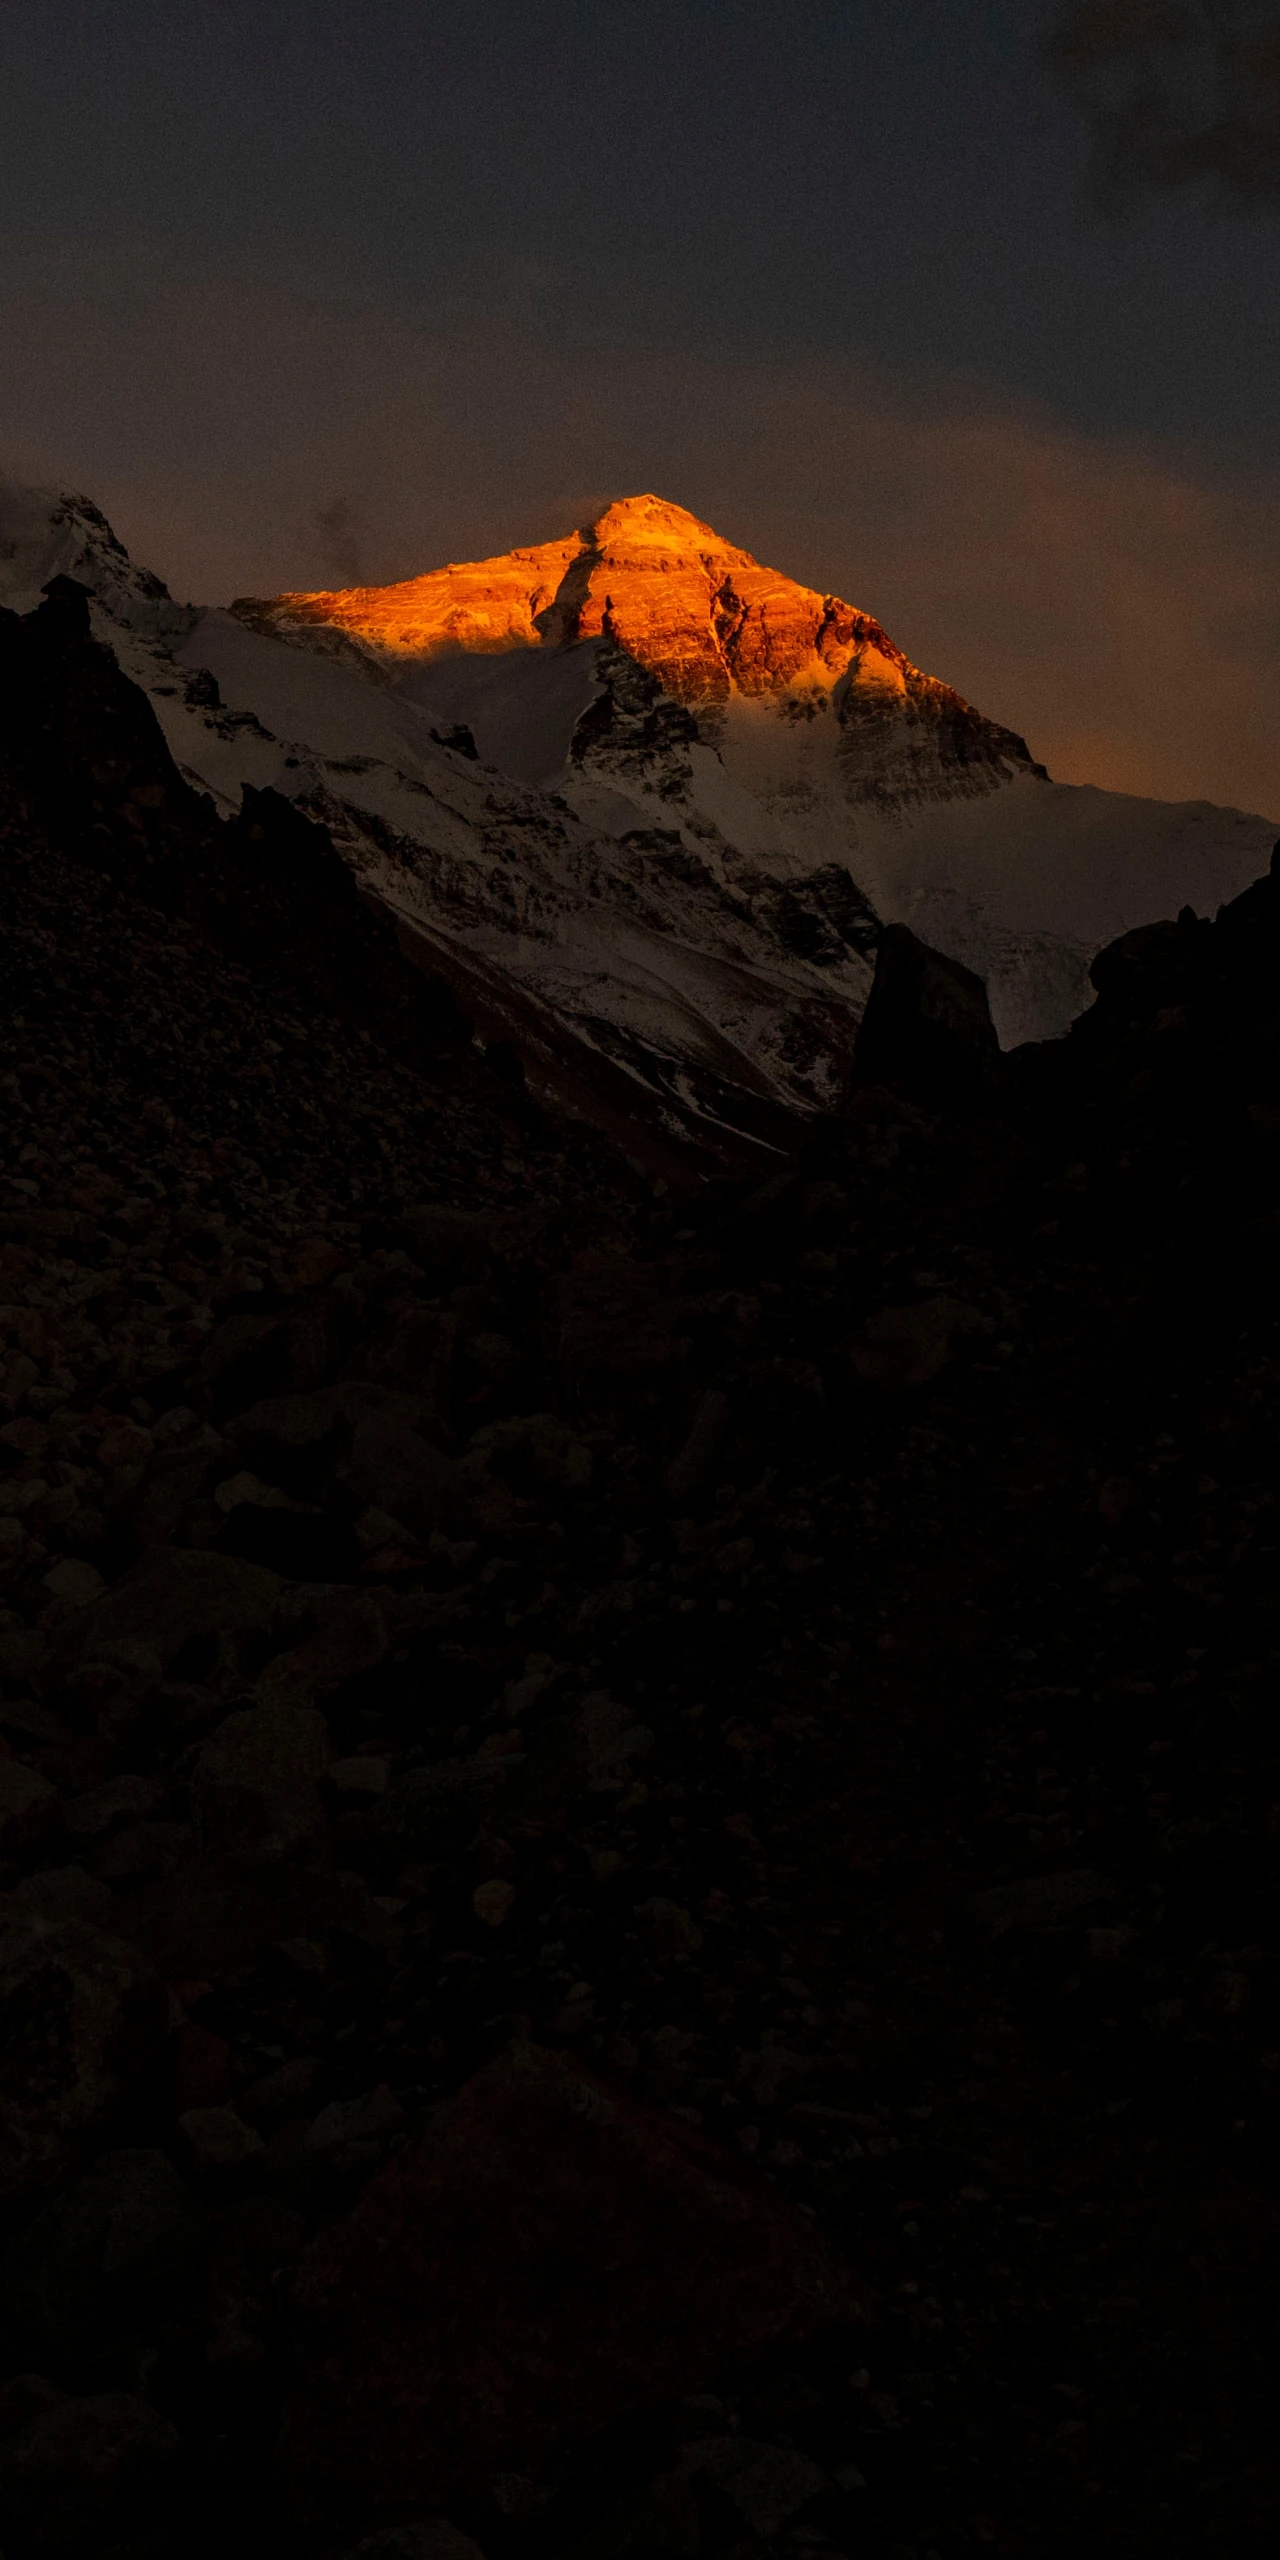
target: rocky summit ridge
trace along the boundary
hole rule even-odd
[[[915,668],[872,616],[764,566],[684,509],[650,493],[615,500],[592,523],[561,539],[478,562],[444,567],[393,585],[239,600],[233,612],[276,629],[330,629],[350,637],[379,662],[396,668],[465,653],[498,654],[519,647],[566,647],[600,637],[615,642],[680,702],[711,706],[736,693],[751,698],[789,694],[800,717],[805,694],[829,692],[839,683],[870,712],[906,711],[946,732],[955,767],[1007,761],[1032,767],[1025,742],[974,712],[954,690]]]

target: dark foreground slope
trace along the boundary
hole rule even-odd
[[[93,722],[134,716],[107,671],[69,722],[65,674],[7,631],[27,710],[8,735],[0,861],[3,1063],[0,1916],[0,2525],[6,2553],[347,2552],[372,2532],[446,2514],[455,2530],[377,2545],[383,2560],[751,2554],[1250,2554],[1274,2547],[1277,1993],[1276,1512],[1280,886],[1262,883],[1216,924],[1158,927],[1103,956],[1098,1007],[1067,1044],[1013,1060],[963,1111],[869,1087],[764,1187],[658,1198],[597,1140],[539,1119],[444,1011],[375,1032],[380,949],[328,931],[323,846],[216,829],[143,733],[84,757]]]

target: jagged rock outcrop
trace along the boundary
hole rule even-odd
[[[0,607],[0,766],[11,807],[131,892],[194,923],[231,956],[270,967],[283,990],[305,988],[311,1002],[337,1004],[377,1031],[381,1043],[416,1060],[468,1042],[471,1028],[444,988],[404,958],[391,919],[371,908],[327,833],[276,791],[246,789],[238,818],[225,823],[176,768],[152,704],[92,631],[89,592],[79,581],[59,573],[36,611],[21,618]]]
[[[890,926],[880,937],[874,981],[854,1049],[854,1083],[884,1086],[914,1102],[952,1107],[989,1095],[996,1087],[1001,1055],[983,982],[975,973],[925,945],[904,926]]]

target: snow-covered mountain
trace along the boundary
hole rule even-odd
[[[486,1031],[513,1039],[536,1082],[587,1108],[593,1078],[679,1129],[767,1129],[771,1111],[823,1108],[841,1093],[879,921],[902,920],[985,975],[1004,1042],[1057,1034],[1088,1000],[1088,959],[1118,933],[1187,904],[1208,912],[1266,868],[1274,823],[1207,804],[1165,804],[1051,782],[1020,741],[911,664],[870,616],[762,567],[685,512],[651,495],[624,500],[566,539],[379,588],[240,601],[228,611],[175,605],[157,579],[134,567],[92,505],[46,492],[0,492],[0,601],[27,610],[58,570],[90,587],[98,630],[152,700],[180,768],[229,811],[246,783],[277,788],[326,825],[370,892],[394,908],[423,963],[447,977]]]

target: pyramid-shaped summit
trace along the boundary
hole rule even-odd
[[[935,718],[941,704],[966,712],[959,696],[915,668],[872,617],[833,595],[820,593],[760,564],[691,513],[652,492],[616,499],[595,521],[555,541],[476,562],[449,565],[397,584],[242,600],[233,608],[242,618],[285,634],[302,626],[327,626],[395,668],[462,653],[489,654],[603,637],[612,638],[679,700],[696,703],[833,686],[849,669],[882,699],[929,698]],[[1027,753],[1011,738],[1003,752]]]

